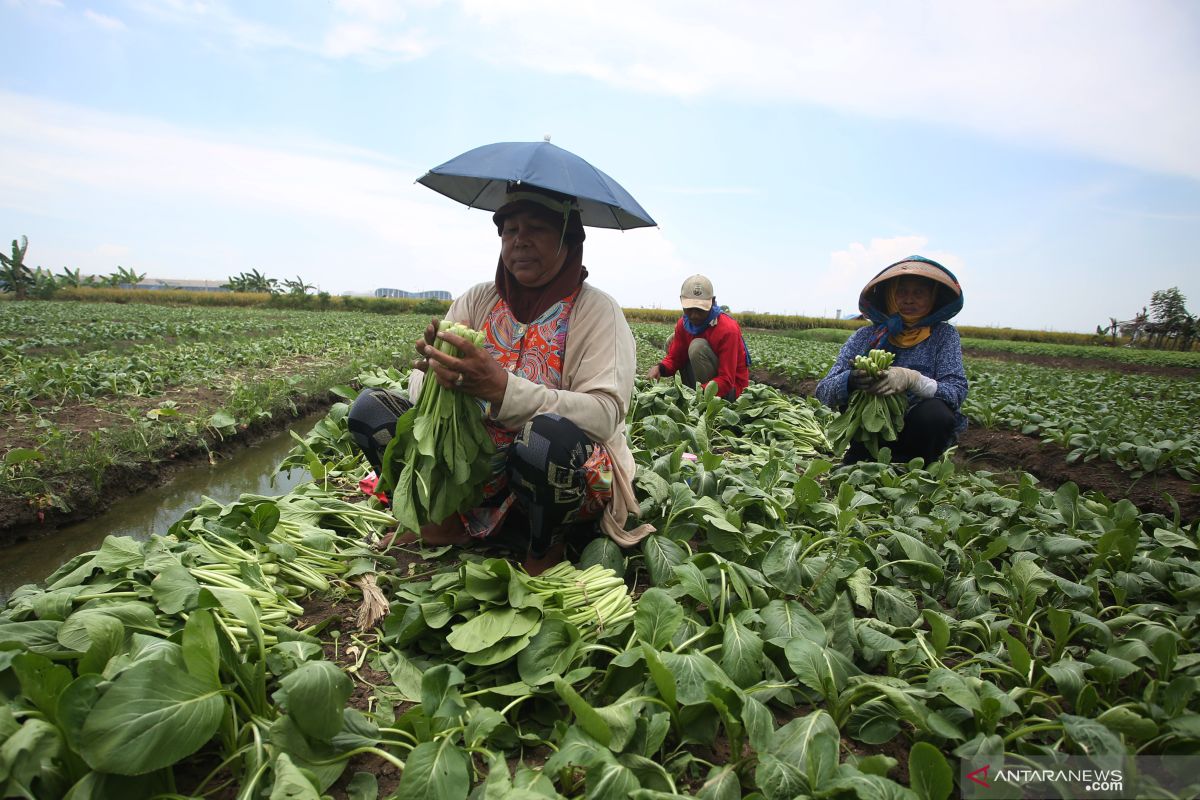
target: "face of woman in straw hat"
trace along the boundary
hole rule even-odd
[[[895,298],[898,312],[907,317],[925,317],[933,310],[936,294],[936,287],[933,281],[926,278],[914,276],[903,276],[896,279]]]

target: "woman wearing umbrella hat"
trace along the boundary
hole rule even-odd
[[[958,331],[947,322],[963,308],[963,290],[954,275],[937,261],[914,255],[887,267],[871,279],[860,293],[859,310],[876,325],[857,330],[842,348],[832,368],[816,387],[816,398],[832,408],[844,408],[853,389],[880,395],[907,394],[909,405],[902,430],[891,447],[894,463],[920,456],[928,463],[940,457],[966,427],[966,418],[959,412],[968,390]],[[854,357],[879,348],[894,353],[893,365],[877,381],[852,368]],[[863,443],[854,442],[845,455],[846,464],[869,458]]]
[[[647,524],[627,532],[626,519],[639,511],[633,491],[634,461],[626,440],[624,421],[632,391],[636,365],[634,339],[617,302],[587,282],[588,273],[582,262],[585,233],[574,197],[526,185],[513,185],[492,217],[502,244],[493,280],[473,287],[453,302],[445,318],[484,332],[487,341],[481,348],[449,333],[437,333],[436,319],[419,341],[408,392],[415,399],[423,380],[435,379],[444,387],[478,397],[497,452],[483,506],[420,531],[427,544],[467,544],[499,538],[514,540],[528,570],[536,573],[561,560],[567,539],[589,536],[596,527],[622,546],[632,546],[652,530]],[[360,398],[350,412],[351,429],[365,450],[381,453],[389,437],[373,435],[395,424],[395,414],[380,410],[386,403]],[[464,354],[456,358],[432,347],[436,336],[444,337]]]

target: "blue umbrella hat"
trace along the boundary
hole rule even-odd
[[[655,226],[654,220],[621,185],[606,174],[575,154],[551,144],[548,139],[541,142],[501,142],[475,148],[429,170],[417,182],[470,207],[496,211],[524,187],[545,190],[572,198],[584,226],[620,229]]]

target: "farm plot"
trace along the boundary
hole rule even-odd
[[[115,539],[13,596],[0,616],[0,763],[8,791],[33,796],[320,797],[489,797],[883,798],[944,800],[955,792],[958,759],[994,760],[1000,755],[1193,753],[1200,744],[1200,716],[1193,711],[1200,673],[1197,535],[1158,515],[1081,494],[1069,484],[1051,495],[1025,479],[1007,486],[941,461],[924,470],[831,467],[811,404],[756,386],[756,403],[732,404],[665,383],[640,390],[630,416],[643,518],[658,530],[632,553],[599,539],[585,550],[578,574],[564,567],[540,583],[500,559],[363,546],[391,524],[369,503],[346,504],[364,467],[347,449],[344,403],[295,451],[294,459],[328,466],[322,481],[279,498],[248,496],[229,506],[201,505],[163,537],[144,544]],[[384,618],[357,631],[349,617],[301,615],[297,607],[328,608],[346,594],[376,599],[382,591]],[[581,615],[578,588],[593,583],[613,598]]]
[[[1068,463],[1084,463],[1097,459],[1114,462],[1133,479],[1146,475],[1171,473],[1192,482],[1200,475],[1200,377],[1188,378],[1118,373],[1109,370],[1073,369],[977,358],[965,359],[971,389],[963,409],[973,425],[1017,431],[1063,447]],[[772,334],[746,334],[756,368],[792,384],[822,378],[834,361],[840,344]],[[665,326],[638,325],[639,363],[654,364],[662,354],[652,346],[663,338]],[[1069,346],[1011,343],[1043,351]],[[1194,354],[1175,354],[1189,359]]]
[[[1195,481],[1200,474],[1200,380],[1124,374],[1105,371],[1087,372],[973,359],[967,363],[971,390],[963,410],[974,423],[989,427],[1007,427],[1059,445],[1068,451],[1068,462],[1084,462],[1099,458],[1115,462],[1135,478],[1148,473],[1173,471],[1185,480]]]
[[[0,484],[0,528],[32,522],[38,514],[65,513],[83,503],[100,502],[95,493],[115,467],[149,464],[181,451],[207,451],[211,445],[269,420],[294,417],[302,405],[328,397],[328,388],[347,382],[366,365],[407,361],[423,317],[244,309],[175,308],[76,303],[8,303],[0,306],[0,451],[5,452]]]

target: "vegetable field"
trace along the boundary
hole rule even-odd
[[[1200,372],[1190,376],[1170,376],[1063,367],[968,357],[966,362],[970,391],[963,410],[974,427],[1014,430],[1062,447],[1069,463],[1083,463],[1098,459],[1118,465],[1133,480],[1148,474],[1169,474],[1193,483],[1200,474]],[[757,370],[798,385],[824,376],[835,359],[841,343],[748,332],[745,337]],[[1085,349],[1095,354],[1126,353],[1125,360],[1153,367],[1167,357],[1180,364],[1197,365],[1200,354],[1124,350],[1013,342],[1011,352],[1066,355]],[[661,358],[661,345],[670,331],[669,327],[640,324],[634,327],[639,343],[639,356],[646,368]]]
[[[289,419],[316,402],[327,406],[330,388],[346,383],[369,364],[405,363],[423,317],[235,308],[209,308],[93,303],[7,302],[0,304],[0,452],[5,453],[0,481],[0,528],[37,522],[44,514],[66,514],[101,502],[108,493],[121,493],[120,476],[133,468],[208,451],[252,428]]]
[[[534,580],[490,554],[373,545],[394,523],[356,488],[366,465],[350,451],[343,403],[297,447],[288,461],[309,465],[317,480],[279,498],[247,496],[229,506],[203,503],[162,536],[143,544],[117,539],[62,566],[41,586],[18,589],[0,615],[0,779],[7,795],[43,798],[468,798],[832,798],[940,800],[957,795],[958,764],[1048,754],[1195,754],[1199,748],[1200,566],[1196,528],[1066,486],[1044,492],[1027,476],[1007,484],[943,460],[924,469],[833,465],[823,431],[833,416],[814,402],[755,385],[734,404],[664,382],[639,388],[629,418],[642,516],[658,529],[635,550],[622,552],[604,538],[588,543],[577,564]],[[363,385],[393,384],[401,374],[376,370]]]

